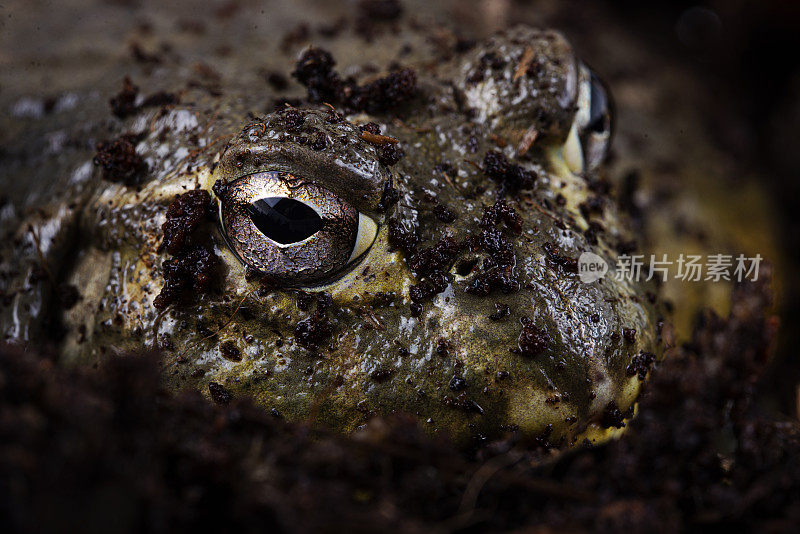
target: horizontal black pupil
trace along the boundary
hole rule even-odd
[[[258,229],[267,237],[280,244],[289,244],[299,242],[313,235],[323,228],[323,220],[315,210],[302,202],[287,197],[270,197],[258,200],[246,206],[246,210],[251,219]]]

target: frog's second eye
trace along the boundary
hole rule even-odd
[[[610,94],[605,85],[593,71],[582,64],[580,69],[576,116],[564,147],[565,160],[573,172],[581,172],[595,169],[604,160],[610,145],[613,127],[613,112]]]
[[[337,195],[312,181],[283,172],[262,172],[241,177],[218,190],[222,228],[229,245],[242,262],[266,275],[272,280],[288,286],[305,286],[325,283],[352,265],[369,249],[377,234],[377,224],[369,217],[360,213],[349,203]]]

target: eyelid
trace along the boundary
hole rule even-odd
[[[391,175],[377,160],[363,159],[356,164],[322,154],[291,142],[262,143],[261,144],[243,143],[235,148],[227,150],[220,161],[216,172],[217,176],[227,177],[232,182],[244,176],[273,171],[304,176],[314,177],[319,186],[332,192],[348,202],[359,211],[373,215],[380,220],[382,216],[378,209],[385,183],[391,182]]]

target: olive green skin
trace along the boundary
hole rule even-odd
[[[256,98],[249,87],[225,86],[219,98],[198,89],[185,91],[181,104],[159,116],[155,110],[141,112],[113,128],[118,132],[147,130],[136,150],[149,162],[150,173],[139,188],[109,183],[79,166],[80,177],[57,184],[70,201],[20,221],[15,240],[7,240],[4,258],[18,270],[4,288],[14,301],[2,309],[0,324],[7,339],[35,344],[49,335],[56,303],[51,279],[75,284],[82,300],[56,318],[66,332],[57,347],[65,363],[91,365],[128,351],[163,350],[163,380],[173,388],[196,388],[207,394],[213,381],[237,397],[248,397],[292,420],[312,420],[346,432],[354,431],[374,414],[411,413],[431,432],[443,432],[463,443],[496,438],[515,428],[528,438],[546,437],[554,445],[570,445],[585,437],[593,441],[609,434],[600,422],[608,406],[631,409],[640,390],[640,379],[626,372],[633,356],[643,350],[658,353],[657,314],[642,285],[613,279],[587,284],[550,262],[542,246],[548,243],[570,258],[590,250],[614,264],[616,243],[631,237],[611,198],[606,203],[598,245],[588,245],[583,233],[589,226],[577,207],[590,196],[587,177],[569,172],[560,153],[574,114],[576,57],[560,34],[521,27],[495,37],[434,70],[418,68],[418,96],[386,116],[353,115],[343,124],[317,124],[333,135],[355,135],[354,125],[374,121],[383,125],[383,134],[398,139],[407,155],[390,169],[378,163],[379,150],[363,140],[322,153],[308,153],[291,146],[274,147],[284,158],[250,158],[241,169],[228,164],[232,154],[246,145],[252,152],[276,142],[269,133],[250,135],[255,120],[246,116]],[[297,170],[334,191],[359,190],[347,173],[331,174],[332,162],[350,159],[369,190],[352,198],[353,204],[382,223],[392,217],[420,235],[421,249],[449,236],[459,242],[479,233],[484,208],[494,204],[497,188],[476,165],[488,150],[498,149],[495,139],[507,140],[506,155],[539,175],[535,188],[508,200],[523,220],[522,236],[512,236],[520,291],[476,297],[463,291],[470,278],[451,270],[447,289],[424,304],[420,318],[412,317],[409,289],[418,282],[401,251],[389,250],[387,224],[381,224],[375,243],[359,264],[340,277],[318,287],[258,289],[259,282],[246,280],[245,268],[228,248],[217,224],[203,228],[225,266],[220,290],[158,312],[151,303],[163,284],[160,228],[168,205],[179,193],[261,170]],[[311,313],[298,308],[298,291],[331,293],[333,337],[313,351],[295,341],[294,328]],[[546,351],[533,357],[515,352],[525,316],[550,338]],[[505,64],[476,84],[469,79],[488,50],[500,54]],[[513,78],[527,47],[533,48],[544,71],[541,76]],[[399,203],[383,214],[377,205],[387,180],[402,194]],[[458,220],[445,225],[433,215],[431,197],[458,213]],[[515,148],[531,127],[541,134],[524,157],[515,158]],[[229,361],[219,350],[228,341],[240,349],[242,361]],[[40,252],[51,274],[32,281],[30,271],[39,265]],[[498,302],[509,306],[512,314],[500,321],[490,320]],[[446,177],[433,169],[444,161],[457,169],[457,176]],[[449,387],[452,377],[464,378],[466,389],[456,392]],[[623,338],[622,329],[635,329],[637,338],[631,343]],[[307,115],[320,118],[327,112],[322,105]],[[448,350],[436,352],[444,339]],[[454,407],[467,401],[473,409]]]

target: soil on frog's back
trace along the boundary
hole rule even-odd
[[[374,420],[353,439],[282,421],[278,412],[268,413],[222,391],[211,391],[215,404],[195,394],[173,395],[160,390],[158,360],[154,355],[114,358],[100,369],[63,369],[44,356],[0,346],[0,407],[5,415],[0,421],[0,478],[0,501],[14,531],[68,530],[113,517],[116,525],[148,531],[165,524],[180,530],[211,528],[313,530],[324,527],[420,531],[450,520],[461,526],[502,529],[537,523],[559,530],[646,530],[678,531],[701,523],[712,530],[735,522],[749,530],[792,531],[800,514],[800,434],[797,424],[773,422],[758,415],[750,404],[753,382],[762,370],[775,330],[775,322],[763,316],[770,302],[765,282],[739,287],[729,319],[705,314],[691,345],[679,350],[654,376],[638,416],[622,439],[599,449],[578,450],[558,460],[558,467],[530,468],[537,450],[512,448],[513,442],[498,442],[467,459],[441,439],[424,435],[412,420],[401,417]],[[473,476],[485,463],[509,468],[494,469],[475,494]],[[471,512],[476,509],[493,510],[490,520]],[[253,449],[253,435],[258,435],[262,446]],[[181,458],[180,469],[174,470],[174,458]],[[455,379],[449,387],[457,391],[461,386]],[[694,498],[676,498],[675,490]],[[143,485],[141,473],[151,473]],[[373,476],[377,469],[389,476]]]

